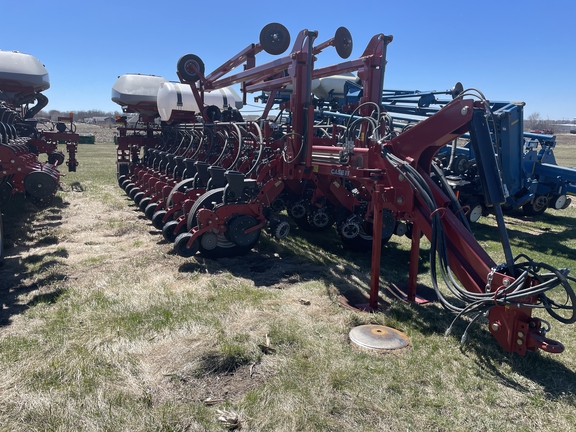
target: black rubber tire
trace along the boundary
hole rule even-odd
[[[152,220],[155,213],[156,213],[156,209],[158,205],[157,203],[149,203],[144,210],[145,215],[148,219]]]
[[[150,203],[151,199],[151,197],[143,197],[138,204],[140,208],[144,213],[147,207]]]
[[[186,246],[188,242],[192,235],[187,232],[181,234],[177,236],[174,242],[174,249],[177,254],[182,257],[187,258],[191,257],[196,254],[198,250],[197,243],[199,242],[195,241],[192,245],[192,247],[188,248]]]
[[[291,219],[301,228],[306,231],[313,232],[317,231],[319,230],[308,221],[308,213],[307,213],[300,217],[296,217],[293,213],[291,209],[292,209],[292,205],[288,205],[287,208],[287,212]]]
[[[122,188],[125,192],[127,187],[131,182],[132,184],[132,180],[130,179],[124,179],[120,185],[121,189]]]
[[[219,188],[207,192],[200,196],[196,201],[192,207],[188,215],[187,222],[187,227],[188,231],[197,226],[197,222],[196,213],[202,208],[204,208],[212,210],[215,206],[217,204],[222,202],[224,192],[224,188]]]
[[[165,223],[164,225],[163,219],[167,212],[166,210],[159,210],[153,214],[152,219],[151,217],[152,225],[159,230],[163,230]],[[148,206],[150,207],[152,204]]]
[[[364,253],[368,253],[372,251],[372,245],[373,239],[370,227],[368,225],[364,227],[361,226],[361,234],[355,237],[350,239],[340,235],[343,245],[346,249],[358,252]],[[382,247],[389,241],[392,236],[392,234],[386,238],[382,238],[381,245]],[[339,235],[341,231],[338,229]]]
[[[119,181],[121,177],[127,178],[126,177],[128,176],[130,168],[128,163],[120,163],[116,166],[118,166],[118,173]]]
[[[173,206],[173,194],[176,192],[180,192],[184,193],[187,190],[192,188],[193,186],[194,180],[193,178],[190,178],[183,180],[176,184],[172,189],[168,196],[166,203],[166,207],[170,207]]]
[[[174,242],[177,236],[185,232],[186,232],[185,227],[186,226],[182,226],[182,227],[178,232],[174,232],[174,230],[178,223],[177,221],[170,221],[165,224],[162,229],[163,237],[169,242]]]
[[[532,203],[528,203],[522,206],[523,211],[526,216],[537,216],[542,215],[545,211],[547,207],[547,205],[543,205],[540,203],[538,203],[538,198],[536,198],[536,204]]]
[[[140,188],[136,186],[130,190],[129,194],[128,194],[131,199],[134,199],[135,195],[140,192]]]
[[[140,191],[136,193],[135,193],[133,197],[132,197],[134,201],[137,205],[139,205],[141,201],[144,197],[145,193],[141,191]]]
[[[190,64],[194,64],[194,65],[202,75],[204,75],[205,67],[204,63],[201,58],[196,55],[192,54],[186,54],[179,59],[177,63],[177,70],[180,75],[185,81],[194,82],[198,81],[200,78],[198,74],[189,67]]]

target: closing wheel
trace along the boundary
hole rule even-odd
[[[147,207],[150,203],[151,199],[151,197],[143,197],[138,204],[140,208],[144,213]]]
[[[352,239],[358,236],[361,232],[360,225],[357,221],[353,220],[347,220],[340,224],[339,229],[339,233],[342,238],[348,239]]]
[[[136,186],[135,186],[131,188],[129,193],[128,194],[131,199],[134,199],[135,195],[140,192],[140,188]]]
[[[188,54],[183,56],[178,60],[177,65],[177,70],[180,75],[185,81],[194,82],[198,81],[200,77],[197,72],[204,76],[205,66],[201,58],[193,54]]]
[[[283,239],[287,237],[290,231],[290,224],[286,221],[272,221],[270,224],[270,228],[272,233],[275,238],[279,239]]]
[[[276,23],[269,23],[261,30],[259,40],[262,47],[268,54],[277,55],[284,53],[290,44],[290,35],[287,29],[282,24]]]
[[[121,186],[127,194],[129,191],[129,190],[135,186],[131,179],[127,179],[125,180],[124,180]]]
[[[117,170],[119,178],[119,181],[121,177],[128,176],[130,169],[129,164],[125,162],[118,162],[117,165]]]
[[[274,199],[270,205],[271,210],[275,213],[278,213],[285,209],[287,206],[286,198],[285,194],[280,194]]]
[[[145,207],[144,211],[145,215],[148,219],[153,220],[153,217],[156,212],[156,209],[158,205],[157,203],[150,203]],[[157,229],[161,229],[161,226],[160,228]]]
[[[184,224],[179,228],[177,228],[179,222],[175,221],[168,221],[162,228],[162,233],[164,238],[169,242],[174,242],[178,235],[182,234],[182,233],[186,232]]]
[[[159,230],[163,230],[165,223],[164,225],[163,219],[167,212],[166,210],[160,210],[156,212],[155,212],[151,218],[153,226]]]
[[[132,197],[134,201],[137,205],[139,205],[141,201],[144,197],[145,193],[141,191],[139,192],[138,192]]]
[[[333,218],[325,208],[321,208],[315,210],[308,214],[308,220],[309,224],[314,230],[319,231],[326,229],[332,226],[334,222]]]
[[[306,231],[314,231],[318,230],[308,221],[307,212],[308,214],[308,202],[305,200],[301,200],[288,206],[287,211],[288,215],[294,220],[299,227]]]
[[[568,199],[566,195],[558,195],[554,197],[553,198],[551,202],[551,207],[557,210],[566,208],[565,206]]]
[[[351,250],[359,252],[371,252],[372,248],[373,234],[373,227],[372,223],[366,221],[362,221],[357,218],[349,218],[338,225],[338,232],[342,240],[344,247]],[[385,211],[382,216],[382,232],[381,245],[384,246],[389,240],[394,232],[396,226],[396,222],[394,218],[390,213]]]
[[[525,204],[522,208],[525,215],[530,216],[538,216],[544,213],[548,205],[548,197],[543,195],[539,195],[541,196],[536,196],[532,202]]]
[[[191,257],[197,253],[198,249],[198,240],[194,241],[190,247],[187,246],[188,242],[192,236],[192,234],[187,232],[181,234],[177,236],[174,242],[174,250],[178,255],[186,258]]]

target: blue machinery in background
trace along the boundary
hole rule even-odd
[[[397,128],[406,129],[436,113],[451,101],[439,99],[436,95],[450,95],[453,99],[463,95],[475,94],[491,114],[487,119],[504,186],[504,209],[522,208],[526,215],[533,216],[542,214],[547,208],[566,209],[572,200],[566,195],[576,195],[576,169],[558,166],[553,150],[556,145],[556,136],[524,132],[523,115],[524,102],[488,102],[479,91],[473,89],[464,91],[461,84],[457,83],[452,89],[444,91],[431,91],[383,90],[382,105]],[[470,207],[468,218],[474,222],[493,205],[486,197],[488,185],[481,184],[475,153],[468,142],[463,145],[454,142],[452,146],[445,147],[438,154],[446,178],[463,205]],[[337,123],[351,118],[345,114],[347,105],[356,102],[362,95],[362,88],[352,79],[343,85],[344,92],[330,94],[330,100],[317,100],[317,118],[331,119]]]

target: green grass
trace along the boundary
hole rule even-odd
[[[386,311],[365,315],[338,306],[339,294],[369,291],[370,256],[345,251],[334,234],[306,234],[294,226],[293,234],[280,243],[264,233],[256,249],[245,257],[217,260],[179,258],[116,184],[113,144],[80,145],[78,172],[67,174],[54,207],[33,214],[25,202],[13,203],[14,214],[7,216],[9,231],[6,263],[0,271],[3,303],[0,338],[0,430],[185,431],[226,430],[218,420],[220,409],[237,413],[243,422],[243,430],[266,431],[354,431],[575,430],[576,418],[576,338],[573,325],[563,325],[542,314],[554,325],[548,336],[565,343],[566,351],[558,355],[539,352],[522,357],[504,352],[481,322],[472,327],[466,345],[459,345],[467,320],[458,320],[450,337],[443,336],[454,316],[436,304],[412,305],[382,296],[390,305]],[[576,268],[576,205],[561,211],[548,211],[540,218],[526,218],[519,211],[506,216],[513,251],[558,267]],[[408,334],[412,345],[403,351],[375,355],[352,346],[347,339],[350,328],[368,323],[389,325]],[[381,286],[407,283],[410,240],[394,236],[382,251]],[[497,263],[504,260],[494,217],[483,217],[475,228],[475,237]],[[418,283],[431,287],[426,241],[422,242]],[[576,159],[576,150],[562,144],[562,160]],[[210,397],[216,404],[204,403]]]

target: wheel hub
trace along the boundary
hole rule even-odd
[[[255,243],[259,236],[259,230],[254,230],[247,233],[245,231],[250,228],[254,227],[258,224],[255,218],[247,215],[241,215],[232,220],[229,225],[227,233],[230,241],[239,246],[249,246]]]
[[[558,210],[564,208],[565,202],[566,204],[567,199],[566,195],[561,195],[557,197],[554,202],[554,208]]]
[[[207,232],[202,235],[202,236],[200,240],[200,243],[202,247],[206,250],[212,250],[216,248],[218,244],[218,240],[217,235],[211,232]]]
[[[548,203],[548,198],[545,196],[540,196],[536,198],[535,199],[533,205],[534,209],[537,211],[538,211],[546,207]]]

